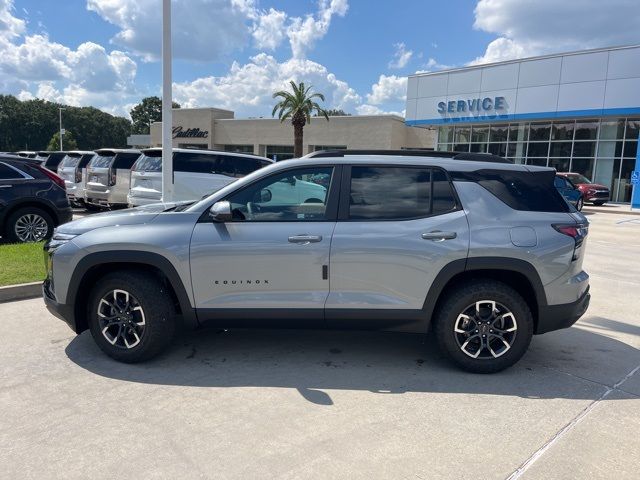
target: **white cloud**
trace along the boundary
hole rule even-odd
[[[405,45],[403,42],[394,44],[395,50],[392,60],[388,63],[388,67],[394,69],[401,69],[405,67],[413,56],[413,50],[407,50]]]
[[[242,10],[239,3],[226,0],[174,0],[172,4],[173,10],[172,22],[173,44],[175,58],[204,61],[209,60],[217,60],[246,44],[250,33],[250,27],[247,23],[247,12]],[[161,54],[161,44],[162,8],[159,0],[87,0],[87,9],[96,13],[108,22],[121,29],[111,41],[116,44],[131,50],[148,60],[156,60]]]
[[[477,58],[469,63],[474,64],[498,61],[556,52],[636,43],[640,42],[640,11],[637,0],[609,0],[600,2],[591,0],[575,0],[568,2],[559,2],[555,0],[479,0],[475,9],[475,17],[474,28],[499,35],[488,45],[483,56]]]
[[[241,65],[235,61],[227,75],[200,78],[190,82],[174,83],[174,98],[184,107],[214,106],[234,110],[238,117],[249,116],[268,116],[274,103],[272,96],[273,92],[287,87],[290,80],[303,81],[308,85],[313,85],[315,91],[325,94],[326,99],[325,108],[340,108],[351,112],[361,101],[361,97],[345,82],[338,79],[323,66],[310,60],[293,58],[281,63],[272,56],[265,53],[261,53],[251,58],[249,63]]]
[[[316,16],[308,15],[303,19],[298,17],[292,18],[292,22],[287,30],[287,34],[291,47],[292,53],[294,58],[304,58],[308,50],[314,47],[316,41],[325,36],[328,31],[333,15],[344,16],[348,10],[348,4],[347,0],[320,0],[320,7]]]
[[[407,77],[392,75],[389,76],[382,74],[379,78],[377,83],[373,84],[371,89],[371,93],[367,94],[367,101],[369,104],[376,105],[393,102],[404,101],[406,97]]]
[[[24,22],[13,15],[13,2],[9,0],[0,0],[0,91],[18,95],[20,99],[39,98],[75,105],[93,105],[99,107],[112,107],[135,93],[134,82],[137,64],[125,53],[118,51],[107,52],[103,46],[87,41],[74,50],[52,41],[45,35],[25,35]]]
[[[254,44],[259,49],[275,50],[282,42],[285,36],[285,29],[284,25],[286,21],[287,17],[286,13],[272,8],[267,12],[258,16],[253,32]]]

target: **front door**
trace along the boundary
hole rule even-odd
[[[197,224],[193,233],[190,254],[193,290],[200,320],[215,320],[234,319],[233,325],[241,325],[253,320],[251,312],[255,312],[255,319],[290,320],[318,325],[323,323],[323,308],[329,292],[328,270],[331,238],[335,224],[339,176],[334,174],[338,167],[312,166],[275,173],[231,194],[225,199],[231,203],[233,220],[225,223],[203,221]],[[323,182],[321,198],[302,202],[292,201],[291,189],[300,188],[308,189],[308,182],[318,182],[319,178]]]

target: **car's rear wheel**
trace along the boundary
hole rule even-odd
[[[581,211],[584,205],[584,202],[582,197],[580,197],[577,202],[576,205],[576,209],[579,211]]]
[[[91,293],[87,311],[89,325],[92,336],[100,348],[109,356],[119,361],[133,363],[148,360],[162,352],[172,341],[175,330],[175,312],[170,294],[161,281],[153,275],[128,271],[112,272],[98,281]]]
[[[464,284],[448,292],[435,315],[435,330],[438,344],[443,353],[464,370],[476,373],[494,373],[509,367],[516,363],[526,352],[533,334],[533,320],[530,308],[520,294],[505,284],[491,280],[475,280]]]
[[[47,239],[52,236],[54,227],[54,222],[50,215],[43,210],[36,207],[26,207],[18,210],[9,216],[5,229],[5,235],[10,242],[16,243],[35,242]]]

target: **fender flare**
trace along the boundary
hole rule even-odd
[[[82,281],[91,268],[112,263],[135,264],[143,264],[156,268],[165,275],[174,291],[179,303],[185,327],[190,328],[195,328],[199,326],[195,310],[191,303],[188,293],[182,280],[172,263],[166,258],[160,254],[151,252],[123,250],[108,251],[91,253],[80,260],[73,271],[67,292],[67,304],[72,305],[77,318],[77,295]]]

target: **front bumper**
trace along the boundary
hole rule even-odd
[[[51,289],[51,283],[49,279],[46,279],[43,283],[42,289],[43,291],[43,297],[46,307],[51,314],[67,323],[74,332],[79,333],[76,322],[73,305],[64,304],[58,303]]]
[[[556,330],[567,328],[572,326],[587,310],[590,302],[590,295],[589,291],[590,287],[589,286],[577,301],[572,303],[555,305],[548,305],[539,308],[538,323],[534,334],[541,334]]]

